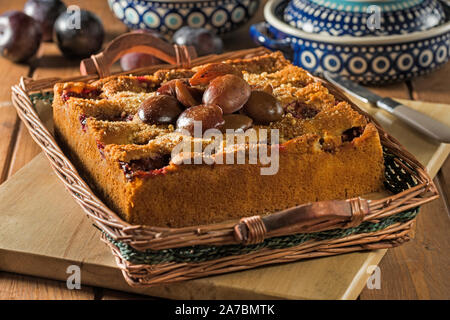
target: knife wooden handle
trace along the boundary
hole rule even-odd
[[[440,142],[445,143],[450,143],[450,127],[420,112],[419,112],[389,98],[384,98],[377,102],[377,106],[388,111],[412,127],[431,138]]]

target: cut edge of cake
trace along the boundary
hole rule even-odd
[[[338,101],[318,82],[305,71],[292,65],[278,52],[259,57],[226,61],[241,70],[245,80],[255,87],[272,86],[274,95],[282,102],[287,114],[281,121],[257,128],[278,129],[280,133],[278,174],[271,176],[261,176],[260,171],[264,164],[243,165],[173,164],[167,156],[182,138],[172,125],[149,125],[129,118],[144,99],[155,93],[150,92],[166,81],[191,75],[199,68],[164,71],[158,71],[154,75],[110,77],[91,83],[63,83],[55,85],[53,106],[56,135],[74,163],[101,198],[126,221],[135,224],[175,227],[210,224],[257,214],[266,214],[307,202],[348,198],[380,190],[384,179],[383,153],[377,129],[345,101]],[[148,161],[161,167],[137,176],[133,170],[149,167]]]

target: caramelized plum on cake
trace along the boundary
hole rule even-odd
[[[304,203],[332,199],[344,199],[376,191],[383,186],[384,170],[383,153],[377,128],[347,102],[338,101],[328,89],[302,69],[292,65],[278,52],[257,57],[234,60],[187,69],[159,70],[153,74],[136,76],[114,76],[89,83],[72,83],[56,84],[54,90],[53,111],[56,134],[76,165],[107,204],[129,223],[163,227],[180,227],[202,225],[269,213]],[[222,155],[235,160],[241,150],[245,156],[253,143],[248,139],[207,155],[205,151],[213,139],[205,136],[192,137],[195,121],[202,123],[202,134],[207,129],[214,128],[219,130],[218,135],[223,138],[228,128],[258,134],[257,145],[267,147],[268,152],[279,151],[277,160],[269,165],[277,165],[278,170],[274,174],[262,175],[260,169],[268,167],[263,157],[252,163],[227,162],[197,163],[195,159],[217,159]],[[171,155],[185,139],[194,150],[182,150],[181,157],[192,162],[177,162]],[[264,130],[274,131],[274,135],[261,136]],[[202,149],[195,151],[195,141]]]

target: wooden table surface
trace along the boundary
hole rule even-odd
[[[450,273],[448,267],[450,263],[450,213],[449,209],[450,189],[450,159],[448,159],[436,177],[435,182],[441,191],[441,198],[423,207],[417,221],[416,238],[412,241],[394,249],[390,249],[379,265],[381,273],[381,289],[364,288],[359,299],[450,299]],[[43,43],[36,58],[25,65],[14,64],[4,59],[0,59],[0,67],[2,78],[0,84],[0,183],[4,182],[38,154],[41,150],[30,137],[24,125],[20,122],[10,101],[10,86],[18,82],[20,76],[30,76],[40,78],[56,76],[65,77],[79,73],[79,62],[67,60],[61,56],[55,45],[51,43]],[[149,298],[102,288],[83,286],[81,290],[68,290],[65,283],[56,281],[8,273],[0,272],[0,299],[122,299]],[[371,88],[379,93],[392,97],[450,104],[450,62],[445,67],[430,75],[403,83],[375,88]],[[105,42],[126,31],[126,27],[114,17],[107,6],[107,1],[70,0],[65,3],[75,4],[94,12],[102,19],[108,37]],[[225,39],[226,51],[254,46],[247,33],[248,25]],[[25,0],[18,1],[0,1],[0,13],[10,9],[22,10]],[[250,23],[262,20],[262,5],[258,13]]]

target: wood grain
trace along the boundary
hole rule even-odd
[[[450,220],[445,210],[442,199],[440,199],[422,207],[417,220],[416,239],[397,248],[390,249],[379,265],[381,272],[381,290],[365,288],[361,294],[361,299],[448,299],[450,295],[450,277],[448,276],[450,261],[448,253],[450,249],[450,236],[448,232],[450,225]],[[450,160],[447,160],[446,167],[450,166]]]
[[[361,299],[398,298],[422,298],[433,297],[446,300],[450,295],[448,277],[445,269],[449,261],[444,259],[448,252],[448,213],[445,214],[445,198],[448,204],[450,189],[450,162],[449,159],[438,174],[436,180],[445,196],[440,201],[424,206],[419,217],[416,234],[421,243],[416,243],[418,239],[401,247],[389,251],[380,265],[382,276],[382,290],[364,290]],[[0,89],[0,183],[5,179],[9,171],[11,175],[31,159],[38,151],[24,129],[19,127],[17,117],[10,104],[10,86],[16,83],[21,75],[31,75],[29,65],[17,65],[0,58],[0,67],[4,75]],[[141,297],[108,290],[88,289],[88,294],[79,296],[63,287],[64,283],[0,272],[0,298],[42,299],[55,298],[80,299],[84,296],[88,298],[101,297],[108,299]],[[412,94],[409,93],[408,86],[404,83],[394,85],[372,88],[376,93],[397,98],[407,99],[412,95],[415,99],[434,102],[449,103],[450,99],[448,88],[450,81],[450,64],[447,64],[444,68],[428,76],[421,77],[411,81]],[[62,76],[78,73],[78,62],[64,60],[54,44],[45,44],[40,52],[41,56],[32,62],[35,77],[55,76],[58,72]],[[92,11],[101,17],[107,32],[107,41],[124,32],[127,28],[115,18],[107,7],[106,1],[72,0],[69,4],[75,4]],[[262,0],[259,11],[248,25],[225,39],[225,50],[231,50],[254,46],[246,29],[253,22],[262,21],[262,8],[264,4]],[[12,9],[21,9],[26,0],[17,1],[1,1],[0,12]],[[10,168],[13,151],[14,159]]]
[[[11,159],[12,149],[13,151],[19,125],[19,121],[15,110],[12,106],[10,102],[4,101],[0,106],[0,137],[1,141],[0,146],[0,183],[6,180],[8,176],[9,166]]]
[[[12,85],[16,84],[20,76],[28,76],[30,69],[28,64],[17,64],[0,57],[0,68],[2,75],[0,89],[0,103],[11,100],[11,91],[10,89]],[[9,10],[21,10],[26,0],[18,0],[16,1],[1,1],[0,6],[0,13]]]
[[[33,79],[40,79],[48,77],[68,77],[76,74],[80,74],[80,60],[71,60],[62,56],[57,46],[53,43],[45,43],[43,46],[42,51],[38,59],[34,63],[33,67],[35,68],[33,75]],[[113,14],[109,8],[106,1],[73,0],[70,5],[77,5],[90,11],[96,14],[100,17],[105,27],[106,34],[103,46],[116,37],[128,30],[126,26],[119,21]]]
[[[0,161],[0,184],[8,177],[8,170],[19,126],[19,120],[11,101],[11,86],[17,83],[20,77],[29,75],[30,67],[26,64],[15,64],[3,58],[0,58],[0,69],[2,73],[2,78],[0,88]],[[19,1],[3,1],[0,5],[0,12],[15,9],[21,9],[25,0]]]
[[[406,83],[395,83],[397,84],[393,84],[381,86],[368,86],[368,89],[374,92],[383,97],[388,97],[400,99],[410,99],[410,93],[408,87]]]
[[[77,73],[79,65],[77,61],[69,60],[61,56],[58,47],[53,43],[42,43],[37,58],[32,61],[32,66],[34,71],[33,78],[41,78],[53,76],[60,77],[66,77]],[[37,155],[41,152],[40,148],[32,139],[23,123],[20,123],[16,141],[12,155],[11,162],[8,173],[8,177],[13,175]]]
[[[0,275],[0,300],[92,300],[94,297],[94,293],[92,288],[84,288],[71,290],[67,289],[66,284],[63,282],[38,278],[9,273],[2,273]]]
[[[450,63],[448,63],[440,69],[430,74],[425,76],[419,77],[411,81],[413,91],[412,95],[415,100],[443,103],[450,103],[449,87],[450,89]]]
[[[38,154],[41,152],[41,148],[33,141],[24,124],[20,123],[16,141],[12,155],[11,162],[8,173],[8,177],[10,177],[18,171]]]
[[[256,298],[353,299],[358,295],[367,278],[366,269],[368,265],[377,264],[384,253],[383,251],[359,252],[343,255],[260,268],[169,285],[165,285],[148,288],[133,288],[127,285],[108,247],[99,240],[100,232],[91,225],[92,221],[86,218],[84,213],[79,206],[64,189],[51,169],[47,160],[41,154],[0,187],[0,217],[3,222],[0,226],[0,269],[7,271],[61,280],[67,279],[66,268],[70,265],[75,264],[80,266],[83,285],[97,286],[160,297],[180,299],[245,299]],[[17,237],[19,231],[21,236]]]
[[[436,178],[435,182],[441,194],[443,203],[445,207],[447,213],[450,219],[450,160],[447,160],[446,164],[443,167],[438,174]]]
[[[42,43],[36,58],[31,63],[33,74],[33,78],[58,77],[63,78],[75,74],[79,74],[79,60],[70,60],[62,56],[56,44],[52,43]],[[34,142],[23,124],[20,123],[16,140],[11,159],[11,164],[6,176],[10,177],[42,151]],[[82,8],[86,8],[100,16],[104,24],[108,26],[104,43],[106,43],[127,30],[125,26],[117,20],[107,6],[106,1],[71,1],[71,5],[77,5]],[[27,73],[18,75],[13,74],[8,77],[12,85],[18,82],[20,75],[28,75],[28,65],[25,69]],[[7,62],[8,68],[12,68],[15,72],[22,72],[17,65]],[[6,100],[10,100],[10,94]],[[2,97],[0,90],[0,100]],[[3,161],[8,161],[8,158]],[[0,162],[2,160],[0,155]]]
[[[237,299],[252,298],[329,299],[355,299],[364,286],[368,276],[367,269],[370,265],[377,265],[386,251],[362,252],[260,268],[175,284],[145,289],[135,289],[128,286],[123,279],[107,247],[98,240],[99,231],[91,226],[91,221],[86,218],[78,205],[63,188],[44,157],[40,155],[22,170],[0,187],[0,214],[3,222],[0,226],[0,265],[3,270],[10,271],[62,280],[66,278],[65,270],[68,264],[81,264],[83,284],[98,286],[168,298],[202,299],[221,298],[233,298]],[[424,110],[438,110],[434,105],[423,105]],[[409,140],[408,148],[417,143],[415,140]],[[386,122],[384,126],[388,129],[393,123]],[[411,137],[410,133],[406,131],[402,137]],[[434,150],[438,150],[439,146],[431,145]],[[423,159],[433,159],[431,155]],[[21,237],[17,237],[17,232],[21,232]],[[26,226],[28,232],[22,232]]]
[[[366,288],[361,294],[361,299],[448,299],[450,295],[450,278],[448,274],[449,256],[448,257],[450,237],[448,230],[450,223],[449,201],[450,189],[449,183],[450,175],[450,160],[448,158],[434,180],[441,194],[441,198],[437,201],[426,205],[422,208],[417,221],[416,238],[415,240],[403,246],[389,250],[379,266],[382,274],[381,290],[370,290]],[[450,63],[447,63],[443,68],[429,75],[416,78],[411,81],[412,97],[417,100],[448,104],[450,100],[449,90],[450,82]]]
[[[62,57],[55,43],[43,43],[40,48],[37,57],[30,61],[31,65],[18,65],[0,58],[0,68],[7,77],[2,78],[2,84],[0,88],[0,135],[1,139],[0,148],[0,183],[13,175],[42,151],[34,142],[23,124],[19,122],[17,115],[10,102],[10,87],[18,82],[20,76],[30,75],[34,72],[34,77],[60,76],[65,77],[79,72],[79,62],[68,60]],[[60,286],[58,282],[42,280],[41,284],[37,279],[31,280],[27,277],[13,276],[9,277],[6,273],[0,273],[2,281],[1,287],[14,289],[20,298],[20,289],[28,292],[30,288],[37,288],[32,295],[23,294],[22,299],[45,299],[47,293],[47,298],[52,299],[51,293],[57,292],[60,297],[68,299],[74,299],[93,298],[93,295],[87,296],[78,295],[72,291]],[[71,3],[90,10],[100,16],[104,24],[108,26],[106,36],[105,43],[125,31],[126,27],[115,18],[107,6],[106,1],[71,1]],[[0,5],[0,12],[13,9],[21,10],[26,0],[18,1],[3,1]],[[0,294],[0,298],[8,298]]]
[[[103,289],[101,297],[98,297],[102,300],[154,300],[155,298],[143,295],[132,294],[121,291],[107,289]]]

